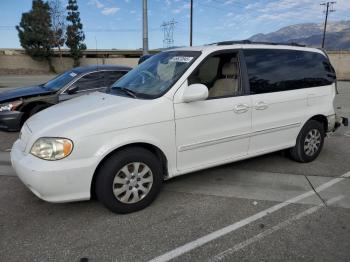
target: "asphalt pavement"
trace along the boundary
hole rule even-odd
[[[343,127],[326,140],[322,153],[314,162],[306,164],[297,163],[289,159],[279,152],[182,176],[165,182],[161,193],[154,203],[142,211],[125,215],[117,215],[110,212],[95,200],[74,203],[56,204],[47,203],[34,196],[18,179],[9,164],[9,150],[18,133],[0,133],[0,261],[179,261],[349,261],[350,249],[350,129]],[[337,97],[335,103],[339,114],[350,117],[350,82],[340,82],[339,87],[340,93]]]

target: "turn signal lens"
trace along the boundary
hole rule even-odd
[[[64,138],[39,138],[33,145],[30,152],[33,155],[39,158],[46,160],[59,160],[64,158],[71,154],[71,153],[73,149],[73,143],[71,140]]]

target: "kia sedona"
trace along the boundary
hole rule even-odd
[[[21,131],[19,139],[14,143],[11,153],[12,164],[20,179],[37,197],[50,202],[62,202],[87,200],[94,196],[110,210],[117,213],[129,213],[145,208],[155,199],[161,188],[163,181],[180,175],[280,150],[288,150],[292,159],[304,163],[313,161],[321,152],[326,134],[332,132],[341,124],[347,124],[347,119],[336,115],[333,104],[336,93],[336,74],[325,52],[318,49],[289,45],[279,45],[238,42],[226,42],[205,46],[174,49],[153,55],[118,80],[106,93],[94,92],[46,109],[27,120]]]

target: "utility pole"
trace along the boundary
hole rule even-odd
[[[164,36],[163,41],[163,48],[169,48],[174,46],[174,39],[173,34],[175,26],[176,22],[177,23],[173,18],[172,20],[167,22],[162,22],[164,23],[160,26],[162,27]]]
[[[322,48],[326,47],[325,46],[326,29],[327,28],[328,16],[330,12],[334,12],[335,10],[333,8],[333,4],[337,3],[334,1],[330,2],[325,2],[320,5],[325,7],[325,11],[324,11],[326,15],[325,18],[324,28],[322,42]]]
[[[147,0],[143,0],[143,55],[148,54],[148,17],[147,4]]]
[[[193,42],[193,0],[190,0],[190,46],[192,46]]]

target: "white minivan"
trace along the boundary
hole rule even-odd
[[[326,54],[321,50],[297,46],[232,42],[224,42],[206,46],[183,48],[162,52],[151,57],[117,81],[106,93],[96,92],[54,106],[31,117],[22,128],[19,139],[14,144],[11,153],[12,164],[19,177],[28,188],[41,199],[52,202],[61,202],[87,200],[94,196],[113,212],[126,213],[140,210],[152,202],[160,190],[163,180],[187,173],[280,150],[289,149],[292,158],[300,162],[310,162],[319,155],[327,132],[331,132],[342,123],[346,125],[347,119],[336,116],[333,105],[336,92],[336,75]]]

